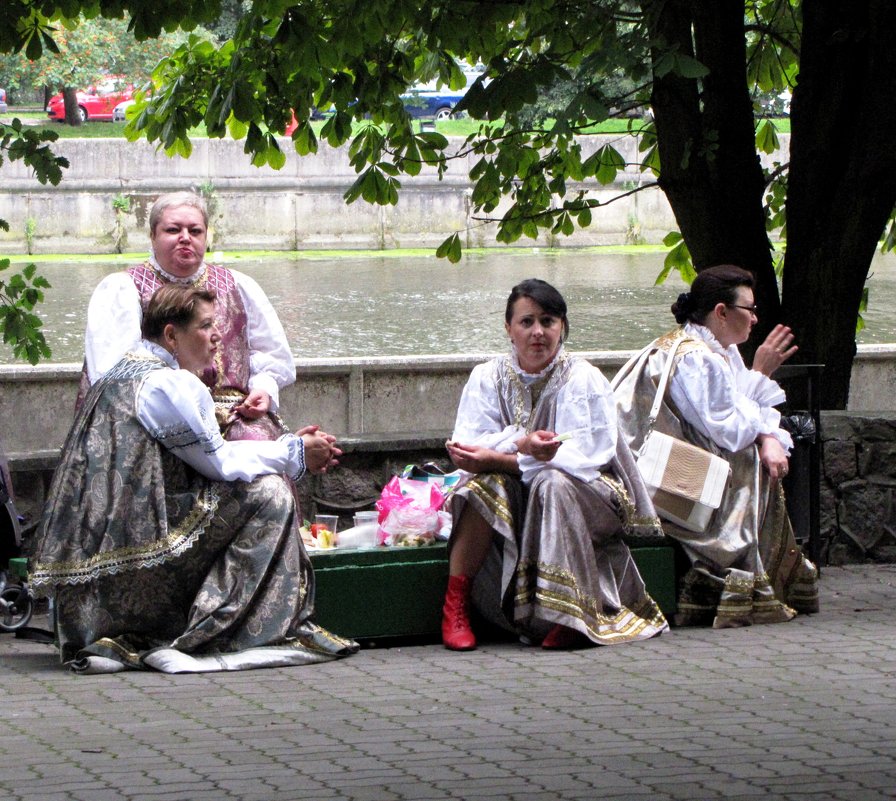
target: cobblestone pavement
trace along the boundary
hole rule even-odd
[[[83,678],[64,671],[49,646],[0,634],[0,677],[3,683],[5,731],[0,743],[0,786],[13,801],[153,799],[176,801],[334,799],[385,801],[392,799],[564,799],[601,800],[800,799],[875,801],[894,798],[896,783],[896,637],[892,628],[896,606],[896,566],[853,566],[822,571],[822,613],[786,624],[734,630],[679,629],[650,642],[556,654],[511,643],[495,643],[466,654],[449,653],[438,644],[366,649],[350,659],[323,665],[222,674],[174,676],[137,672]]]

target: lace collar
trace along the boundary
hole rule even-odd
[[[714,353],[717,353],[727,358],[732,355],[731,349],[737,350],[736,346],[733,345],[726,349],[717,339],[708,327],[692,322],[687,322],[684,327],[685,333],[704,342]]]
[[[154,270],[156,271],[168,281],[174,283],[198,285],[204,278],[207,270],[207,266],[204,259],[195,272],[189,276],[176,276],[170,273],[160,266],[155,256],[154,252],[150,250],[148,261]]]
[[[515,347],[511,344],[511,349],[509,359],[509,364],[512,369],[520,378],[524,384],[531,384],[546,377],[554,368],[565,355],[563,344],[561,344],[557,352],[547,366],[537,373],[531,373],[527,372],[520,367],[518,359],[518,354]]]

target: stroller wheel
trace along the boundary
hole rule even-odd
[[[19,586],[7,586],[0,594],[0,630],[7,631],[14,631],[28,625],[33,613],[33,599],[27,590]]]

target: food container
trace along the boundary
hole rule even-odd
[[[343,531],[338,534],[337,540],[339,548],[353,548],[364,549],[377,547],[378,541],[379,524],[375,520],[372,522],[366,522]]]

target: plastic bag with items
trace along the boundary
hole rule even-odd
[[[380,513],[380,544],[395,546],[416,546],[430,544],[437,538],[447,539],[451,528],[451,519],[448,513],[440,511],[444,498],[438,486],[425,482],[394,476],[383,489],[376,506]]]

